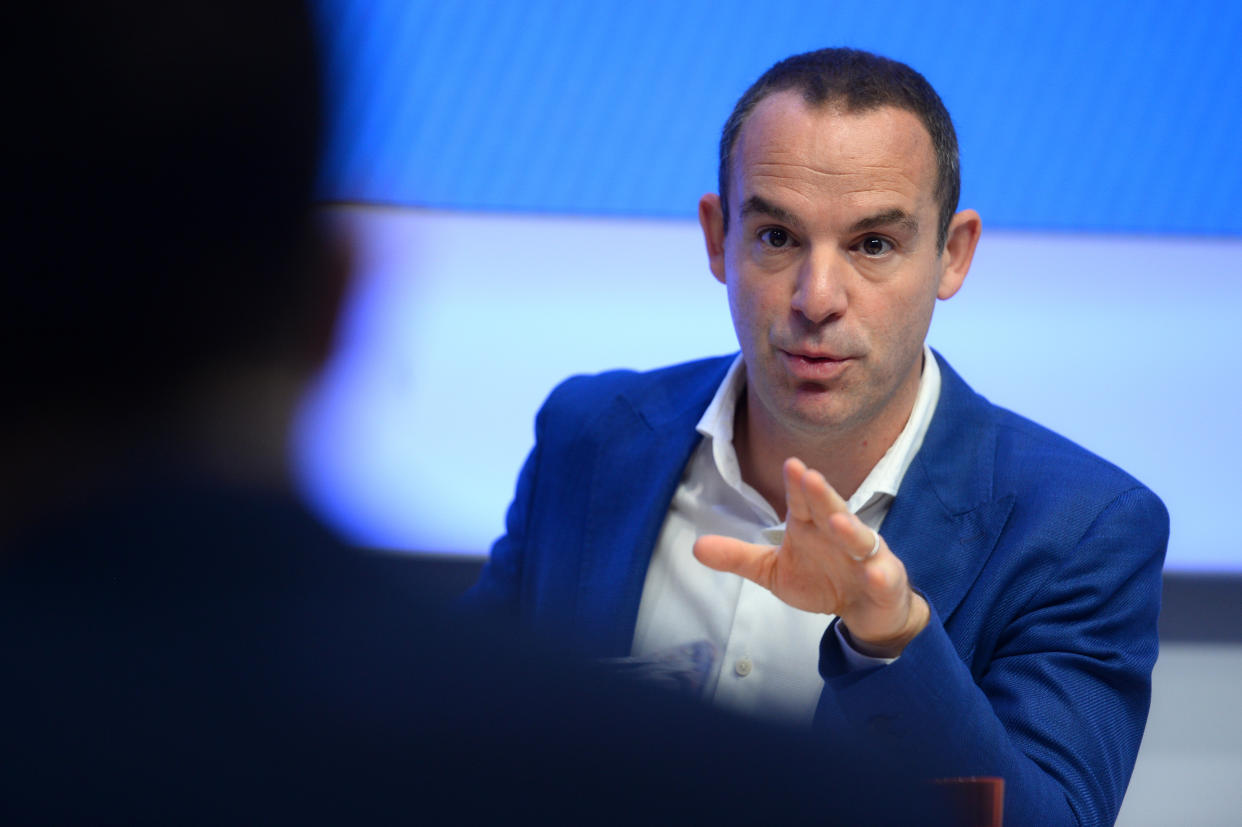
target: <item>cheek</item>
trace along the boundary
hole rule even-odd
[[[885,343],[896,359],[902,359],[921,349],[929,327],[935,300],[934,295],[921,290],[891,297],[879,311],[881,317],[878,324],[872,326],[874,336]]]
[[[739,339],[744,342],[746,338],[745,331],[750,327],[750,314],[745,292],[739,288],[735,279],[730,278],[727,283],[727,297],[730,313],[734,327]]]
[[[764,338],[766,329],[770,324],[773,311],[770,305],[773,299],[769,292],[760,291],[754,283],[738,277],[730,277],[727,283],[728,299],[732,318],[739,340]]]

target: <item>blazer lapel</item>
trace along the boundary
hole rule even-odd
[[[579,628],[573,631],[596,656],[621,656],[629,653],[646,572],[655,543],[684,468],[700,438],[695,427],[734,357],[703,362],[689,377],[665,378],[638,393],[619,393],[599,415],[593,429],[600,435],[592,463],[574,616]],[[912,583],[932,602],[946,623],[982,570],[1013,508],[1013,495],[995,498],[992,489],[996,433],[990,404],[973,392],[937,353],[942,375],[941,397],[922,447],[909,468],[882,528],[886,540],[905,563]]]
[[[601,414],[595,433],[608,435],[600,440],[596,451],[587,508],[575,617],[593,655],[620,656],[629,654],[647,568],[670,503],[688,460],[700,439],[695,427],[734,357],[708,361],[688,379],[665,380],[640,394],[618,394]]]
[[[996,435],[990,404],[973,392],[937,353],[942,375],[941,394],[934,417],[919,453],[909,468],[882,528],[886,541],[905,564],[912,584],[934,605],[941,618],[947,622],[980,573],[996,543],[1013,507],[1013,494],[995,497],[992,488]]]
[[[925,469],[915,470],[913,465],[882,528],[886,541],[905,564],[912,584],[934,605],[942,620],[948,620],[974,582],[993,549],[1013,506],[1013,495],[981,504],[974,508],[958,513],[948,510],[934,492],[936,487],[927,480]]]

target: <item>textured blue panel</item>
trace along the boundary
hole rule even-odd
[[[318,0],[336,101],[322,193],[330,199],[491,210],[691,216],[700,193],[714,189],[718,130],[736,98],[768,65],[789,54],[826,45],[859,45],[911,63],[938,88],[958,123],[964,162],[964,205],[978,207],[989,226],[1123,232],[1242,234],[1242,165],[1236,158],[1242,119],[1242,4],[1231,2],[995,2],[959,0],[754,3],[735,1],[574,0]]]

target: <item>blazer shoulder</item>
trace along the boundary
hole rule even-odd
[[[555,387],[544,404],[540,415],[554,417],[567,416],[581,418],[608,406],[618,397],[624,397],[637,410],[658,415],[696,401],[705,394],[708,401],[735,358],[734,354],[701,359],[645,371],[619,369],[593,374],[580,374],[569,377]]]
[[[995,404],[973,390],[937,352],[942,378],[940,401],[920,455],[950,502],[964,506],[975,505],[978,498],[993,499],[1013,493],[1023,501],[1047,503],[1060,497],[1068,497],[1081,505],[1106,503],[1129,491],[1140,500],[1152,500],[1163,509],[1154,493],[1131,474],[1066,437],[1019,414]],[[982,489],[966,485],[966,492],[955,496],[948,492],[965,479],[983,483]]]
[[[1025,417],[993,405],[993,418],[997,428],[996,461],[997,481],[1004,487],[1039,491],[1044,499],[1051,500],[1063,498],[1083,506],[1093,502],[1103,504],[1124,497],[1141,504],[1142,509],[1162,513],[1167,524],[1167,510],[1160,498],[1147,486],[1128,472],[1070,439]]]

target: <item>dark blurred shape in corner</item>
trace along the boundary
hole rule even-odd
[[[223,2],[22,4],[8,14],[7,43],[1,52],[8,123],[3,139],[9,179],[1,228],[9,258],[0,310],[9,345],[4,348],[5,523],[130,464],[134,450],[187,450],[193,440],[202,461],[233,465],[235,473],[270,475],[283,460],[269,455],[272,427],[280,427],[288,394],[312,371],[327,350],[343,268],[316,234],[310,200],[321,136],[320,81],[309,15],[300,3]]]
[[[310,203],[320,136],[320,81],[308,10],[298,2],[21,3],[7,13],[0,69],[6,88],[4,236],[3,460],[0,464],[0,643],[5,673],[0,685],[0,821],[7,823],[342,823],[362,821],[856,823],[855,801],[870,815],[896,797],[872,798],[851,777],[847,744],[831,745],[843,762],[829,762],[800,737],[761,728],[516,645],[501,621],[471,628],[434,606],[411,563],[367,557],[342,546],[288,494],[284,471],[285,426],[300,389],[327,351],[347,262],[317,228]]]

